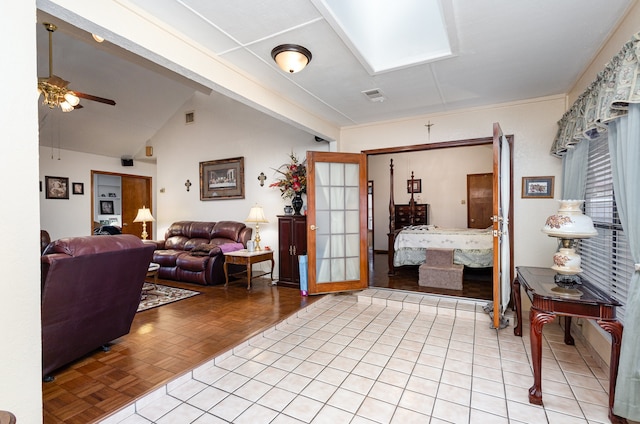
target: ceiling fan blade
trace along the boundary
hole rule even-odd
[[[74,90],[72,91],[77,97],[98,102],[115,106],[116,104],[117,103],[113,100],[100,97],[80,92]]]
[[[73,106],[73,109],[76,110],[83,108],[84,107],[80,104],[79,104],[75,106]]]

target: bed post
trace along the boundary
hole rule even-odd
[[[391,276],[395,275],[394,260],[395,223],[395,214],[394,191],[394,180],[393,163],[393,159],[390,159],[390,189],[389,212],[389,222],[388,245],[388,275]]]
[[[410,225],[415,225],[415,209],[416,203],[414,199],[414,173],[412,170],[411,174],[410,187],[410,193],[411,195],[409,203],[409,213]]]

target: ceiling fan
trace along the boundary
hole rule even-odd
[[[52,49],[52,40],[53,32],[57,31],[57,26],[51,23],[43,23],[46,29],[49,33],[49,76],[46,78],[38,78],[38,92],[44,96],[43,103],[52,109],[59,106],[63,112],[69,112],[75,109],[83,108],[79,103],[81,97],[82,98],[114,106],[116,101],[68,89],[69,82],[53,74]]]

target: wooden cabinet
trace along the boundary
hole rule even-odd
[[[307,255],[306,216],[290,215],[292,216],[278,216],[279,246],[279,280],[278,285],[289,287],[300,288],[300,280],[298,262],[298,255]]]
[[[428,224],[428,204],[414,204],[412,213],[412,207],[408,204],[395,204],[395,229],[401,229],[406,226],[413,225],[424,225]]]

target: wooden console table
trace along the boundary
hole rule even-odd
[[[612,335],[609,384],[609,418],[614,423],[624,423],[626,420],[613,414],[613,408],[623,327],[621,323],[616,320],[615,308],[621,305],[599,290],[583,278],[579,289],[583,294],[579,297],[560,294],[551,290],[557,286],[554,281],[555,272],[549,268],[525,267],[517,267],[517,274],[512,285],[512,292],[516,308],[517,325],[514,329],[515,336],[522,336],[522,316],[520,286],[522,285],[532,304],[530,315],[530,338],[534,377],[534,384],[529,390],[529,402],[538,405],[542,405],[541,368],[542,329],[545,324],[553,321],[557,315],[565,316],[565,335],[564,340],[566,344],[573,345],[574,341],[570,334],[571,317],[580,317],[590,319],[595,319],[599,326]]]
[[[228,285],[229,279],[228,268],[228,264],[246,265],[247,281],[247,290],[251,289],[251,280],[263,275],[270,274],[272,281],[273,279],[273,269],[274,267],[273,250],[263,250],[250,252],[245,249],[242,250],[224,253],[225,258],[224,267],[223,265],[225,276],[225,289]],[[264,261],[271,261],[271,271],[252,275],[252,265]]]

